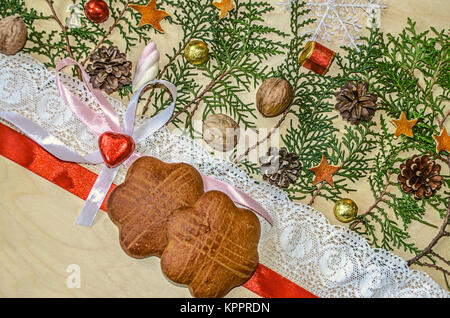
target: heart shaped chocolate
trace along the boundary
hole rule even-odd
[[[166,223],[169,216],[175,209],[192,206],[203,193],[203,182],[201,176],[195,168],[187,164],[181,163],[165,163],[153,157],[141,157],[132,164],[127,173],[126,180],[112,191],[107,201],[107,209],[109,217],[118,226],[120,243],[124,251],[129,255],[136,258],[143,258],[154,255],[160,256],[167,245]]]
[[[115,168],[121,164],[131,156],[135,149],[135,145],[134,141],[131,136],[123,134],[112,132],[105,132],[98,138],[99,149],[102,156],[106,165],[110,168]]]

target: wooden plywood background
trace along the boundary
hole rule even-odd
[[[83,204],[81,199],[4,158],[0,156],[0,296],[5,297],[189,297],[188,289],[170,283],[161,272],[158,259],[154,257],[142,260],[138,260],[128,257],[119,247],[117,230],[105,213],[99,213],[93,226],[89,228],[74,225],[74,221]],[[422,31],[432,25],[439,29],[449,28],[450,0],[430,0],[426,1],[408,0],[386,0],[387,9],[382,12],[382,30],[393,33],[398,32],[404,28],[408,16],[417,22],[417,30]],[[425,246],[435,234],[417,223],[412,229],[412,236],[419,247]],[[79,266],[81,275],[81,288],[68,288],[66,282],[70,274],[66,270],[71,263]],[[332,215],[330,203],[318,199],[314,207],[325,213],[332,223],[338,224]],[[163,56],[171,50],[170,44],[160,34],[154,37]],[[258,297],[243,287],[237,287],[227,297]],[[61,17],[65,17],[67,5],[72,1],[57,1],[56,8]],[[273,16],[273,23],[283,24],[287,20],[280,9]],[[427,270],[432,278],[444,287],[443,275],[432,270]],[[176,28],[163,21],[163,28],[176,39]],[[47,11],[45,0],[29,1],[34,7],[38,6]],[[266,119],[261,119],[260,126],[271,127],[273,123]],[[135,63],[139,55],[139,49],[129,56]],[[448,250],[441,242],[436,248],[442,251]],[[441,224],[437,218],[434,223]]]

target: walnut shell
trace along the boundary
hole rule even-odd
[[[224,114],[212,114],[204,120],[202,129],[203,133],[203,138],[205,142],[215,149],[221,151],[225,152],[230,150],[234,148],[237,144],[239,139],[239,125],[230,117]]]
[[[25,23],[22,18],[18,15],[12,15],[4,18],[0,20],[0,53],[8,55],[13,55],[19,52],[24,46],[27,40],[28,32]]]
[[[257,108],[261,114],[265,117],[273,117],[277,116],[283,112],[291,103],[293,99],[293,92],[292,88],[289,83],[285,80],[281,78],[277,78],[273,77],[266,80],[259,88],[256,95],[256,104]]]

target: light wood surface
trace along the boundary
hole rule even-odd
[[[171,284],[162,274],[159,265],[159,259],[154,257],[142,260],[137,260],[129,257],[121,250],[118,240],[117,230],[105,213],[100,212],[92,228],[75,226],[74,221],[83,204],[82,200],[66,191],[4,158],[0,156],[0,296],[5,297],[188,297],[190,292],[185,288]],[[385,0],[387,7],[382,14],[382,30],[393,33],[399,32],[405,25],[408,16],[416,21],[418,31],[423,31],[431,25],[439,29],[450,27],[449,19],[450,1],[446,0]],[[412,236],[418,247],[424,247],[435,234],[434,230],[417,223],[410,227]],[[66,270],[70,264],[76,264],[80,266],[81,288],[67,288],[66,281],[70,274]],[[338,223],[332,215],[331,203],[318,199],[314,206],[325,214],[334,225]],[[170,41],[159,34],[155,36],[164,64],[164,53],[171,51]],[[233,290],[227,297],[258,297],[242,286]],[[179,36],[175,27],[164,21],[163,26],[169,39],[176,41]],[[281,25],[286,23],[285,17],[278,8],[270,22]],[[65,18],[67,5],[72,2],[63,0],[55,3],[57,11]],[[442,274],[433,270],[421,269],[429,273],[441,286],[445,286]],[[263,127],[272,127],[278,119],[261,119],[257,125]],[[32,6],[46,9],[45,0],[32,0]],[[440,225],[441,221],[437,215],[427,215],[427,221]],[[141,51],[137,49],[131,53],[129,58],[135,62]],[[369,189],[359,191],[356,195],[360,197],[371,196]],[[435,249],[448,254],[448,248],[441,242]],[[405,258],[410,257],[398,250],[397,254]],[[365,202],[360,202],[360,209],[364,210]],[[114,41],[120,34],[113,34]],[[279,63],[281,58],[270,62]]]

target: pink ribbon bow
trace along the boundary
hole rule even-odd
[[[58,63],[55,70],[56,76],[55,81],[61,97],[66,104],[86,126],[88,130],[98,137],[107,132],[130,136],[134,142],[138,143],[165,125],[171,117],[174,111],[177,94],[177,89],[173,84],[164,80],[154,80],[147,83],[132,95],[121,126],[119,116],[103,94],[98,90],[94,89],[90,83],[88,75],[80,64],[69,58],[65,58]],[[82,156],[68,148],[64,143],[41,127],[33,122],[13,112],[0,112],[0,117],[12,123],[41,146],[60,160],[88,164],[104,164],[104,158],[99,150]],[[105,164],[92,188],[84,205],[75,223],[79,225],[91,226],[121,165],[113,166]],[[137,105],[142,91],[146,86],[159,83],[167,87],[173,98],[171,105],[148,120],[135,130],[134,125]],[[100,107],[103,116],[100,116],[67,88],[60,79],[58,71],[68,65],[76,65],[81,69],[81,73],[89,90],[92,94]],[[272,219],[265,209],[255,200],[242,191],[226,183],[209,176],[202,174],[205,191],[216,190],[224,192],[236,203],[252,210],[259,214],[272,224]],[[134,146],[132,152],[120,163],[128,167],[142,155],[134,151]]]

